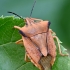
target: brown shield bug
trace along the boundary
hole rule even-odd
[[[50,64],[52,67],[54,63],[56,58],[56,46],[54,41],[54,37],[56,39],[58,44],[59,50],[60,55],[64,56],[68,54],[63,54],[61,53],[60,44],[56,35],[54,36],[52,36],[53,31],[50,29],[49,30],[50,22],[48,21],[44,21],[40,19],[32,18],[26,18],[25,21],[26,25],[22,27],[16,26],[13,27],[17,29],[18,29],[20,34],[21,34],[22,37],[23,38],[15,42],[18,44],[20,44],[22,42],[24,45],[26,52],[25,56],[25,60],[28,61],[28,57],[32,63],[41,70],[45,70],[44,66],[43,66],[41,61],[40,61],[44,56],[46,59],[49,54],[51,57]],[[23,19],[23,18],[16,14],[12,12],[7,12],[10,13],[14,14]],[[31,13],[32,15],[32,10]],[[34,8],[34,5],[33,6]],[[32,9],[33,11],[33,8]]]
[[[47,56],[47,50],[46,43],[47,45],[46,40],[47,33],[46,33],[48,30],[49,26],[49,22],[47,21],[45,21],[33,18],[27,18],[25,19],[27,23],[27,25],[25,25],[25,26],[21,28],[17,26],[15,26],[13,27],[19,29],[20,34],[22,35],[22,39],[16,42],[18,44],[21,42],[23,42],[26,50],[25,59],[27,61],[28,61],[27,57],[29,57],[32,63],[34,63],[34,65],[38,67],[40,70],[44,70],[40,62],[40,60],[42,57],[43,56]],[[37,41],[39,42],[34,42]],[[35,22],[36,21],[38,22]]]

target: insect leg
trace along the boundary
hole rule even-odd
[[[26,62],[30,62],[30,61],[27,55],[27,52],[25,52],[25,60]]]
[[[59,54],[62,56],[68,56],[70,54],[63,54],[61,51],[60,44],[58,40],[57,36],[53,36],[53,39],[54,37],[57,41],[59,50]]]
[[[23,42],[23,40],[21,39],[15,42],[17,44],[22,44]]]
[[[15,26],[13,27],[19,30],[22,28],[18,26]]]

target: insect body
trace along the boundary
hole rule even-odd
[[[26,18],[25,21],[26,21],[26,25],[23,27],[14,26],[14,28],[17,28],[22,36],[22,39],[17,41],[16,43],[18,44],[22,42],[23,42],[26,50],[25,59],[27,61],[29,60],[26,58],[30,58],[31,62],[41,70],[44,70],[40,62],[40,60],[42,57],[46,57],[46,59],[48,54],[51,55],[51,62],[50,60],[51,67],[54,63],[56,58],[56,46],[54,40],[55,37],[58,43],[59,51],[59,53],[62,55],[66,55],[61,53],[60,45],[58,41],[58,38],[56,36],[52,36],[52,32],[53,32],[50,28],[49,30],[49,25],[50,25],[49,21],[45,21],[33,18]]]
[[[58,41],[58,38],[56,36],[52,36],[52,32],[53,32],[50,28],[49,30],[49,25],[50,25],[49,21],[44,21],[39,19],[31,18],[26,18],[25,21],[26,21],[26,25],[23,27],[14,26],[14,28],[18,29],[21,35],[22,35],[22,39],[17,41],[16,43],[18,44],[22,42],[23,42],[24,45],[26,50],[25,60],[28,61],[28,58],[30,58],[31,62],[37,67],[41,70],[44,70],[43,66],[41,65],[40,60],[42,57],[46,57],[46,59],[49,54],[51,57],[50,65],[53,66],[54,63],[56,58],[56,46],[54,40],[54,38],[56,38],[58,45],[59,49],[59,53],[62,55],[65,55],[61,53],[60,45]]]
[[[42,61],[41,61],[43,57],[47,58],[49,54],[51,56],[51,60],[49,61],[51,66],[53,66],[54,63],[56,58],[56,46],[54,41],[54,37],[56,39],[58,44],[60,56],[61,54],[62,56],[66,55],[61,53],[60,44],[57,37],[56,36],[52,36],[53,31],[50,29],[49,30],[50,22],[48,21],[44,21],[40,19],[32,18],[26,18],[25,21],[26,25],[22,27],[16,26],[13,27],[17,29],[18,29],[20,34],[21,34],[22,37],[23,38],[15,42],[18,44],[23,43],[25,47],[26,52],[25,57],[25,59],[27,62],[29,57],[31,61],[36,67],[37,67],[41,70],[45,70],[45,67],[43,66],[44,64],[42,66]],[[14,14],[18,16],[20,16],[14,13],[12,14]],[[8,12],[11,13],[13,12]]]
[[[43,64],[44,58],[46,63],[47,59],[49,63],[50,61],[50,65],[53,66],[54,63],[56,58],[56,46],[54,41],[54,37],[56,39],[58,44],[60,56],[61,54],[62,56],[66,55],[61,53],[60,44],[57,37],[56,36],[52,36],[53,31],[50,29],[49,30],[50,22],[48,21],[44,21],[40,19],[32,18],[26,18],[25,21],[26,25],[22,27],[16,26],[13,27],[17,29],[18,29],[20,34],[21,34],[22,37],[23,38],[15,42],[18,44],[23,43],[26,51],[25,58],[26,61],[28,61],[28,57],[32,63],[41,70],[45,70],[46,65],[44,62]],[[12,14],[16,15],[22,19],[23,19],[23,18],[16,14],[12,12],[8,12],[8,13],[12,13]],[[30,16],[31,16],[33,8],[32,8]],[[34,3],[35,5],[36,0]],[[34,8],[34,5],[33,6]]]
[[[27,57],[26,59],[27,55],[31,60],[32,64],[33,62],[35,66],[36,66],[41,70],[43,70],[43,68],[41,64],[40,65],[40,60],[42,57],[43,56],[47,56],[47,47],[46,43],[47,45],[46,41],[47,33],[49,26],[49,22],[48,21],[38,20],[40,19],[29,18],[24,19],[26,20],[27,25],[25,25],[25,26],[21,28],[17,26],[15,26],[13,27],[19,29],[20,34],[22,35],[22,39],[16,42],[16,43],[20,44],[19,43],[23,42],[26,50],[26,54],[25,59],[27,62]],[[36,21],[38,22],[33,22]]]

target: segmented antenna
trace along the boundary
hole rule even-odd
[[[37,0],[35,0],[31,10],[30,17],[31,17],[33,11],[36,1]]]
[[[13,12],[8,11],[8,13],[11,13],[21,18],[22,20],[23,18],[17,14]]]

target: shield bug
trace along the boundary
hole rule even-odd
[[[52,67],[54,63],[56,58],[56,46],[54,41],[54,37],[57,41],[59,49],[59,53],[63,56],[66,55],[61,53],[60,44],[56,35],[54,36],[52,36],[53,31],[50,29],[49,30],[50,22],[48,21],[44,21],[40,19],[32,18],[28,18],[28,17],[24,19],[26,24],[26,25],[22,27],[16,26],[13,27],[17,29],[18,29],[20,34],[21,34],[22,37],[23,38],[15,42],[18,44],[20,44],[22,42],[24,45],[26,52],[25,56],[25,60],[28,61],[28,57],[32,63],[41,70],[45,70],[44,64],[43,66],[42,63],[43,60],[42,59],[44,56],[46,60],[49,54],[51,57],[48,58],[51,58],[50,63],[50,64]],[[23,19],[23,18],[16,14],[12,12],[7,12],[10,13],[11,13],[18,16],[19,17]],[[32,8],[30,16],[31,16],[33,8]],[[36,0],[34,3],[35,5]],[[34,8],[34,5],[33,6]]]
[[[22,39],[16,42],[16,43],[20,43],[23,40],[24,45],[26,50],[26,56],[25,56],[25,59],[26,61],[29,61],[27,60],[27,56],[29,57],[32,63],[34,63],[35,66],[37,66],[40,70],[44,70],[40,62],[41,57],[42,58],[43,56],[47,56],[46,37],[48,35],[46,33],[48,31],[49,24],[48,21],[43,21],[44,20],[34,19],[34,18],[27,18],[25,19],[28,23],[27,23],[28,24],[21,28],[22,27],[14,26],[14,28],[16,28],[19,29],[19,31],[22,36]],[[39,20],[40,22],[34,22],[34,21],[38,21]],[[41,45],[38,45],[38,42],[39,44],[42,43]],[[36,43],[35,41],[37,41]],[[43,26],[43,25],[45,25]],[[35,39],[35,40],[34,40]],[[39,42],[40,42],[40,43]],[[42,45],[42,46],[41,45]]]

